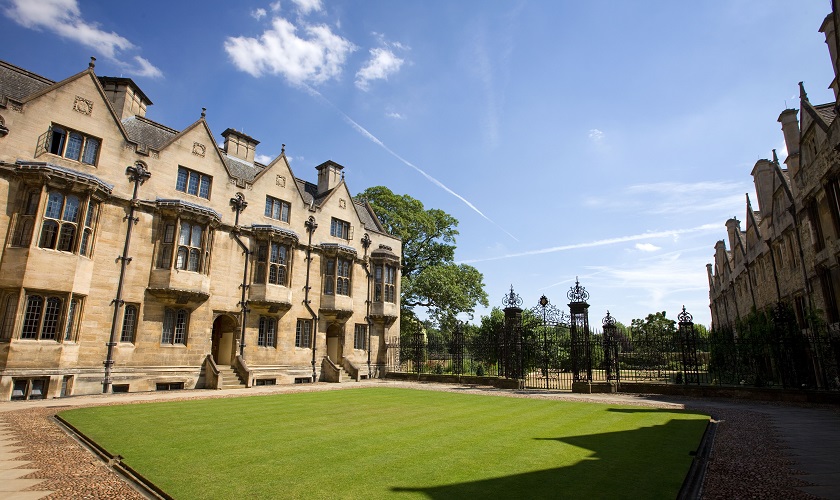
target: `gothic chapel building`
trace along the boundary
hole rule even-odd
[[[58,83],[0,60],[0,385],[0,400],[61,397],[66,395],[193,388],[245,387],[378,376],[384,371],[386,338],[399,335],[400,240],[386,233],[369,205],[354,201],[344,181],[344,167],[330,160],[317,167],[317,184],[295,178],[284,151],[266,166],[254,160],[258,140],[230,128],[222,132],[223,146],[219,147],[204,115],[180,132],[145,117],[150,100],[130,78],[97,77],[92,59],[89,68]]]

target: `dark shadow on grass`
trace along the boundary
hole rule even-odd
[[[551,468],[552,463],[545,463],[547,469],[487,479],[437,486],[392,487],[391,491],[421,493],[432,499],[505,498],[675,498],[691,462],[692,455],[700,441],[702,430],[698,432],[697,421],[671,420],[666,424],[630,430],[569,437],[543,438],[537,436],[536,441],[551,441],[564,445],[583,448],[594,452],[575,465]],[[669,442],[674,436],[691,436],[693,432],[697,436],[696,440],[685,441],[685,448],[680,449]],[[481,458],[476,456],[475,467],[478,472],[481,468]]]

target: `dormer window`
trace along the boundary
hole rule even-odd
[[[265,210],[264,215],[267,217],[289,223],[290,205],[288,202],[267,195],[266,198]]]
[[[351,227],[350,223],[336,218],[332,218],[331,223],[330,231],[330,235],[336,237],[341,238],[347,240],[351,239]]]
[[[86,164],[91,165],[96,165],[101,142],[100,139],[94,138],[78,132],[59,126],[53,125],[47,133],[47,140],[46,149],[49,153]]]
[[[212,178],[205,174],[179,166],[178,171],[176,185],[176,190],[192,195],[207,199],[209,199]]]

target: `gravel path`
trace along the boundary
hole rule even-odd
[[[756,402],[740,408],[730,400],[722,405],[712,400],[676,400],[657,396],[609,395],[577,395],[562,393],[511,391],[498,389],[437,384],[369,381],[358,384],[296,386],[253,389],[236,393],[199,391],[160,395],[168,400],[193,399],[197,397],[227,397],[341,389],[375,385],[503,396],[582,401],[667,408],[686,408],[714,415],[719,421],[713,451],[708,466],[703,495],[706,499],[763,498],[809,499],[816,498],[794,488],[808,484],[793,476],[800,472],[792,468],[769,417],[765,413],[749,410]],[[7,411],[13,408],[2,406],[13,403],[0,403],[0,420],[10,425],[17,439],[26,444],[26,456],[20,458],[34,462],[28,467],[38,467],[38,471],[25,477],[46,480],[31,489],[40,491],[53,490],[48,499],[131,499],[143,497],[107,466],[63,431],[50,417],[66,405],[81,406],[140,403],[153,399],[155,395],[142,395],[143,401],[133,401],[123,397],[105,396],[83,397],[64,400],[51,400],[52,404]]]

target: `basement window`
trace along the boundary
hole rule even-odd
[[[184,390],[184,382],[171,382],[169,383],[156,383],[156,391],[163,391],[180,390]]]

